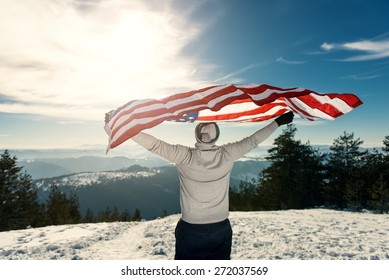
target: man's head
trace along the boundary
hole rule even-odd
[[[220,133],[218,125],[214,122],[209,122],[211,123],[200,123],[196,126],[195,131],[195,135],[197,142],[202,143],[211,144],[215,143],[218,139]]]

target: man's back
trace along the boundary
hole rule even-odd
[[[188,151],[190,154],[187,161],[177,164],[177,168],[179,173],[181,193],[180,198],[182,214],[182,219],[187,222],[195,224],[213,223],[225,220],[228,216],[229,211],[228,207],[228,198],[230,175],[234,161],[225,150],[223,146],[219,147],[215,145],[197,143],[195,148]]]

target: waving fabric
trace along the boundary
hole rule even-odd
[[[191,122],[196,121],[221,121],[244,122],[259,122],[276,117],[288,111],[292,111],[303,118],[313,121],[317,119],[325,119],[332,120],[348,112],[362,104],[361,100],[353,94],[345,93],[334,93],[320,94],[304,88],[280,88],[264,84],[247,84],[245,85],[218,85],[172,95],[162,99],[153,99],[133,100],[113,111],[109,112],[109,119],[105,127],[109,140],[108,150],[114,148],[141,131],[155,126],[165,121]]]

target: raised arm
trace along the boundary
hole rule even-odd
[[[131,138],[134,141],[148,150],[162,157],[171,162],[176,163],[182,163],[190,157],[189,153],[189,148],[181,145],[176,145],[170,144],[158,139],[153,136],[143,132],[141,132]]]
[[[293,112],[289,112],[284,114],[277,118],[272,122],[268,125],[260,129],[250,136],[243,139],[237,142],[231,143],[224,146],[226,150],[229,154],[233,160],[237,160],[250,151],[255,148],[262,142],[268,138],[279,126],[292,122],[293,118]]]
[[[178,145],[173,145],[160,140],[144,132],[141,132],[131,138],[135,142],[150,151],[162,157],[171,162],[176,163],[181,163],[185,161],[189,156],[189,148],[184,146]],[[110,113],[105,113],[105,129],[109,135],[108,123],[110,118]]]

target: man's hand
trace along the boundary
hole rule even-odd
[[[284,114],[276,118],[275,121],[277,122],[278,126],[279,126],[291,123],[293,121],[294,115],[292,111],[289,112]]]

